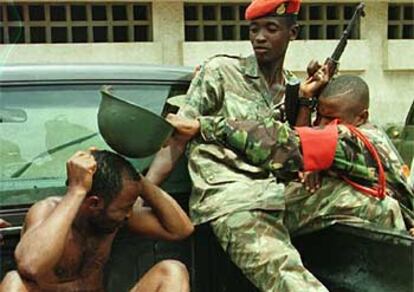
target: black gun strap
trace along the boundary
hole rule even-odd
[[[289,123],[291,127],[295,126],[299,108],[299,88],[300,84],[299,80],[295,83],[290,83],[286,84],[285,99],[285,106],[286,118]]]

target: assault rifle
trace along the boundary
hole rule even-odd
[[[357,7],[349,23],[343,33],[338,44],[335,49],[332,55],[326,59],[324,64],[327,65],[328,69],[329,78],[331,78],[337,71],[339,65],[339,61],[347,45],[349,37],[351,36],[352,31],[355,26],[356,22],[360,17],[360,16],[364,17],[365,15],[364,9],[365,5],[362,1]],[[299,82],[295,84],[291,84],[286,86],[286,90],[285,107],[287,119],[290,125],[293,126],[295,125],[298,111],[299,110],[298,97],[300,83]],[[312,76],[316,71],[309,70],[307,75]]]
[[[339,64],[340,58],[342,55],[348,42],[348,39],[351,35],[356,22],[360,17],[360,16],[364,17],[365,15],[364,9],[365,5],[364,3],[360,3],[357,7],[349,23],[343,33],[339,42],[334,51],[332,55],[325,60],[325,65],[328,65],[328,71],[330,79],[335,73]],[[315,73],[314,71],[310,73]]]

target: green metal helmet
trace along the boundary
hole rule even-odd
[[[102,87],[101,94],[102,97],[98,113],[98,125],[100,133],[108,145],[117,152],[128,157],[135,158],[139,158],[149,156],[155,153],[159,150],[172,134],[174,127],[161,117],[137,105],[113,95],[109,87]]]

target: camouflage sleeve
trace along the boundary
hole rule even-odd
[[[231,149],[245,157],[248,162],[254,165],[260,166],[267,170],[272,171],[276,175],[280,174],[282,175],[288,172],[295,172],[303,168],[303,160],[299,148],[299,140],[295,132],[291,129],[287,123],[283,123],[269,118],[262,121],[240,121],[232,120],[221,117],[200,117],[199,119],[201,128],[200,129],[201,135],[206,142],[219,143]]]
[[[351,177],[360,179],[370,183],[378,182],[377,167],[375,163],[362,141],[352,134],[352,133],[345,125],[338,125],[338,130],[339,134],[338,139],[338,143],[336,149],[334,161],[332,169],[341,174]]]
[[[190,87],[184,100],[184,104],[180,106],[180,110],[177,114],[183,117],[193,119],[203,115],[211,115],[220,107],[223,96],[220,68],[214,61],[207,61],[200,69],[192,81]]]
[[[388,185],[393,189],[395,198],[413,211],[414,203],[414,197],[413,190],[408,181],[408,166],[405,165],[400,155],[384,131],[380,128],[372,124],[366,124],[359,130],[374,144],[383,163],[384,169],[386,172],[386,177]]]
[[[206,142],[219,143],[244,156],[246,160],[255,165],[260,166],[277,174],[279,172],[292,172],[303,170],[303,156],[302,156],[300,139],[295,131],[286,124],[269,118],[262,121],[240,121],[232,120],[221,117],[199,117],[201,135]],[[376,170],[376,165],[367,151],[364,144],[343,125],[338,126],[339,139],[336,145],[334,160],[330,168],[338,173],[363,180],[368,183],[372,183],[377,182],[378,178]]]
[[[363,142],[354,135],[351,132],[348,128],[342,125],[338,125],[339,139],[335,157],[335,162],[333,168],[349,177],[354,177],[362,179],[365,181],[374,183],[378,181],[377,166]],[[373,145],[377,151],[384,169],[386,173],[386,177],[388,185],[394,187],[406,180],[403,176],[402,171],[402,165],[398,158],[398,154],[391,149],[387,143],[383,133],[375,128],[368,129],[364,128],[359,129],[364,135]]]

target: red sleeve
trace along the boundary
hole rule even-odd
[[[304,171],[315,171],[327,169],[333,164],[338,137],[337,125],[329,125],[322,128],[298,127],[296,129],[301,141],[301,145],[304,163]]]

